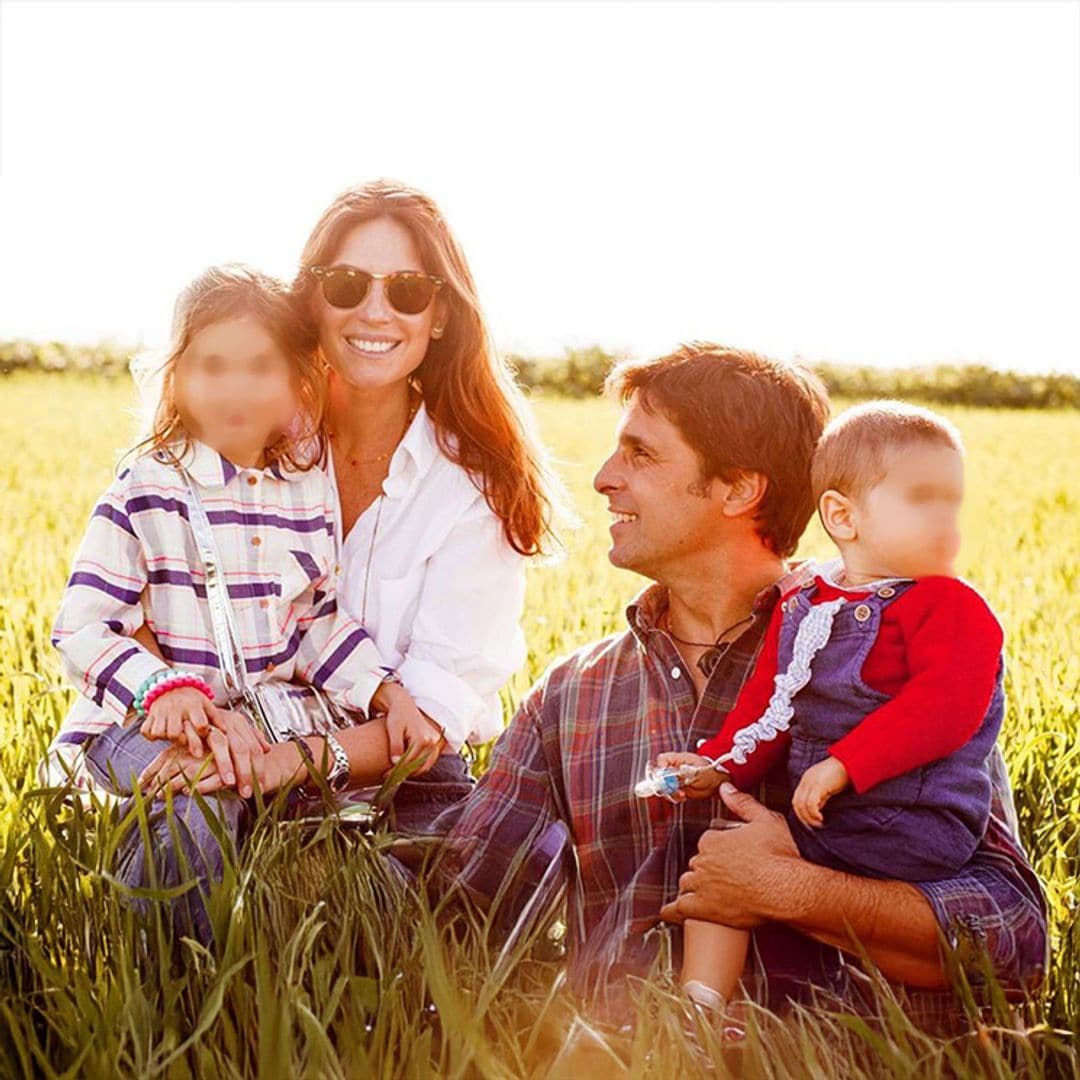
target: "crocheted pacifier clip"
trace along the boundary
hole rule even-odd
[[[786,671],[775,676],[773,693],[765,710],[759,719],[736,733],[731,750],[713,761],[714,767],[718,767],[729,761],[742,765],[761,742],[774,740],[780,732],[788,730],[794,711],[792,699],[810,681],[812,660],[830,638],[836,614],[847,601],[841,597],[821,604],[814,605],[799,625],[793,645],[791,661]]]

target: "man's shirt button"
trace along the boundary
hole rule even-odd
[[[671,674],[672,678],[676,679],[680,678],[681,674],[681,670],[679,666],[674,666],[671,670]]]

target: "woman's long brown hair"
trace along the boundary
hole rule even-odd
[[[306,242],[294,288],[301,307],[315,322],[315,280],[307,268],[313,265],[327,265],[333,260],[345,234],[363,222],[387,217],[403,224],[416,244],[426,271],[444,278],[448,313],[443,337],[431,339],[425,356],[413,376],[418,380],[443,453],[470,473],[493,511],[501,519],[508,543],[522,555],[541,554],[552,529],[553,497],[558,488],[535,437],[523,396],[504,360],[497,354],[481,312],[473,277],[461,249],[434,202],[422,192],[398,182],[382,179],[349,189],[337,197],[321,217]]]

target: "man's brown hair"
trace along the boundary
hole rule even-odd
[[[856,500],[883,479],[887,471],[890,452],[921,442],[928,442],[962,450],[961,438],[955,426],[947,419],[925,408],[896,400],[882,399],[859,404],[844,411],[827,426],[820,440],[812,462],[811,479],[815,507],[826,490],[833,490]]]
[[[658,410],[675,425],[700,458],[702,478],[706,484],[716,477],[730,483],[739,471],[759,473],[767,479],[767,489],[755,515],[758,534],[766,545],[780,557],[790,557],[815,508],[810,485],[810,466],[815,445],[829,416],[828,392],[816,374],[802,363],[777,361],[757,353],[706,342],[688,342],[660,359],[623,362],[608,375],[604,390],[626,405],[634,395],[648,413]]]

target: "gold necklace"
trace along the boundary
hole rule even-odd
[[[417,412],[422,399],[422,395],[416,394],[413,399],[401,433],[390,450],[374,458],[346,458],[347,463],[353,467],[384,462],[393,456],[408,430]],[[335,433],[328,429],[327,436],[330,441],[335,440]]]

